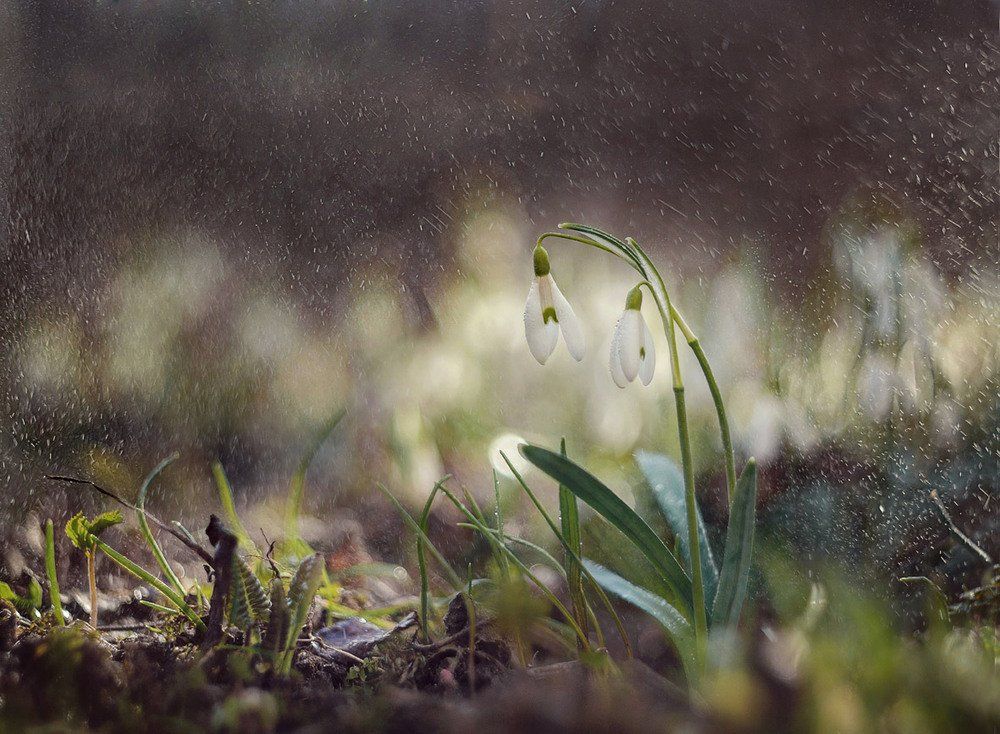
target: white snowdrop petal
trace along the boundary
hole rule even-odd
[[[551,293],[556,314],[568,350],[576,361],[582,361],[586,351],[586,340],[581,323],[567,300],[563,295],[553,280],[551,280]]]
[[[625,388],[628,382],[622,369],[619,351],[621,340],[621,326],[624,316],[617,321],[613,336],[610,351],[609,367],[614,383],[620,388]]]
[[[544,364],[551,355],[556,347],[559,332],[558,325],[551,319],[546,323],[543,317],[543,311],[538,278],[532,282],[526,302],[524,316],[525,334],[531,354],[540,364]]]
[[[639,378],[643,385],[649,385],[653,377],[656,360],[652,334],[645,320],[641,319],[643,335],[643,352],[640,362]]]
[[[629,382],[633,381],[638,374],[640,365],[640,349],[642,345],[642,319],[639,311],[632,309],[626,309],[621,322],[621,338],[618,351],[623,372]]]

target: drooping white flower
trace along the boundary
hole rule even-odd
[[[586,342],[581,325],[572,308],[560,291],[551,275],[548,257],[544,248],[539,245],[534,250],[534,268],[535,276],[528,294],[524,315],[525,333],[530,352],[540,364],[544,364],[554,351],[561,330],[569,352],[579,362],[585,354]]]
[[[655,368],[655,352],[652,335],[641,313],[642,295],[638,285],[628,293],[624,312],[617,322],[611,344],[609,368],[614,382],[620,388],[624,388],[638,376],[644,386],[651,382]]]

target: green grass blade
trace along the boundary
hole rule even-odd
[[[406,510],[395,496],[381,483],[375,485],[390,501],[398,511],[404,521],[422,542],[426,548],[439,563],[454,591],[459,593],[464,587],[464,583],[452,566],[436,547],[421,527]],[[449,477],[445,477],[435,486],[444,491],[444,482]]]
[[[304,496],[306,475],[315,455],[343,418],[346,413],[346,409],[340,409],[327,421],[316,435],[302,458],[290,482],[289,491],[286,507],[285,528],[286,538],[290,540],[299,538],[298,525],[298,520],[301,510]]]
[[[684,481],[681,471],[672,460],[665,456],[650,452],[640,451],[634,456],[656,501],[679,545],[680,556],[686,567],[691,567]],[[711,614],[718,583],[718,569],[715,562],[700,509],[697,508],[697,519],[700,555],[705,591],[707,612]]]
[[[494,517],[495,527],[498,532],[503,534],[504,530],[504,519],[501,501],[500,480],[497,471],[494,469],[492,473],[493,477],[495,507],[494,508]],[[509,575],[509,564],[505,555],[501,553],[498,562],[499,570],[504,579],[507,579]]]
[[[229,525],[236,536],[241,547],[251,554],[260,555],[260,553],[240,519],[236,510],[231,485],[223,467],[220,462],[216,461],[212,465],[211,469],[218,493],[220,501]]]
[[[45,524],[45,565],[48,582],[50,598],[54,615],[56,620],[56,625],[61,626],[65,624],[61,602],[55,559],[54,531],[53,523],[50,518]]]
[[[514,536],[507,535],[481,524],[475,524],[468,522],[458,522],[457,526],[486,534],[499,542],[520,545],[540,555],[545,562],[562,577],[566,578],[566,570],[563,564],[544,548],[530,541]]]
[[[738,623],[745,598],[752,556],[757,490],[757,469],[755,460],[751,458],[738,479],[728,527],[725,551],[712,618],[712,624],[735,627]]]
[[[173,570],[149,526],[144,507],[147,493],[153,481],[167,466],[178,458],[179,454],[175,453],[163,460],[152,469],[143,482],[136,501],[137,515],[140,530],[164,576],[173,588],[182,596],[186,593],[183,586]]]
[[[198,628],[204,630],[205,626],[201,619],[175,590],[161,581],[146,570],[123,555],[99,539],[94,537],[94,545],[124,569],[136,577],[152,586],[174,604]]]
[[[692,612],[692,585],[690,579],[673,554],[642,518],[610,489],[585,470],[570,460],[546,449],[531,444],[521,448],[522,454],[534,465],[575,494],[621,531],[642,553],[651,563],[668,587],[677,597],[677,604],[687,618]]]
[[[538,554],[548,565],[565,579],[567,575],[566,568],[550,553],[539,545],[518,537],[507,535],[501,532],[470,523],[458,523],[458,526],[478,531],[482,533],[486,532],[500,542],[510,545],[520,545]],[[594,613],[589,604],[587,604],[584,611],[596,634],[599,647],[605,647],[605,639],[601,628]],[[621,626],[622,637],[630,657],[632,653],[630,643]],[[617,619],[617,615],[612,605],[608,603],[609,612]],[[599,593],[604,593],[594,580],[593,582]],[[508,547],[505,551],[510,552]]]
[[[532,573],[527,565],[520,560],[512,550],[501,544],[502,548],[510,560],[526,578],[530,580],[559,612],[573,629],[584,649],[589,651],[590,643],[583,631],[577,624],[572,614],[540,579]],[[491,538],[494,531],[483,523],[450,492],[443,486],[442,491],[455,506],[466,516],[468,520],[484,537]]]
[[[144,599],[139,601],[139,604],[159,612],[171,615],[172,616],[185,616],[178,609],[159,604]]]
[[[548,514],[543,505],[514,466],[505,453],[501,451],[500,454],[514,477],[553,533],[562,545],[565,553],[587,577],[592,586],[611,616],[618,632],[626,649],[627,655],[631,658],[633,654],[631,643],[620,617],[602,588],[582,565],[582,557],[567,540]],[[582,601],[587,610],[589,619],[596,616],[590,608],[585,594]],[[594,630],[603,641],[603,632],[597,624]]]
[[[565,552],[565,563],[568,593],[577,622],[586,633],[589,625],[586,600],[583,585],[583,573],[577,559],[582,553],[582,544],[578,509],[576,496],[561,483],[558,490],[560,526],[565,543],[572,549],[573,553]],[[565,437],[560,440],[560,452],[563,457],[567,457]]]
[[[695,668],[695,644],[693,627],[681,613],[664,599],[628,581],[614,572],[588,560],[582,561],[592,575],[608,592],[637,607],[651,616],[662,626],[675,646],[689,675]]]
[[[445,477],[434,485],[424,505],[419,522],[420,533],[417,539],[417,559],[421,585],[420,602],[420,608],[421,612],[420,621],[424,639],[430,642],[429,627],[430,595],[426,558],[425,543],[424,538],[427,537],[429,516],[435,498],[442,484],[449,478]]]

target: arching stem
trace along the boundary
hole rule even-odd
[[[725,459],[725,469],[727,484],[727,496],[730,506],[734,498],[736,477],[734,452],[728,418],[719,387],[700,341],[675,307],[671,304],[668,310],[672,318],[680,329],[697,360],[709,387],[717,415]],[[641,249],[635,241],[630,239],[624,242],[601,230],[587,225],[571,223],[561,223],[559,227],[580,233],[582,237],[559,232],[546,233],[539,238],[539,242],[548,237],[562,238],[595,247],[621,258],[642,276],[654,300],[659,300],[651,285],[646,270],[653,267],[645,253],[640,256]]]
[[[688,543],[691,568],[696,655],[696,663],[699,670],[703,668],[707,652],[707,617],[698,532],[697,510],[692,459],[686,408],[685,391],[681,372],[670,300],[661,276],[649,258],[633,239],[627,237],[626,242],[636,254],[642,267],[649,288],[659,309],[669,349],[682,468],[685,488],[685,500],[688,530]]]
[[[727,485],[727,497],[730,507],[734,499],[736,477],[734,452],[728,419],[721,392],[701,343],[677,309],[671,305],[671,314],[696,358],[701,368],[709,388],[717,414],[725,459],[725,466]]]

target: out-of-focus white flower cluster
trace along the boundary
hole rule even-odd
[[[199,236],[122,269],[108,284],[96,328],[71,313],[40,319],[15,347],[26,410],[86,414],[98,402],[112,403],[136,421],[169,422],[171,435],[215,435],[228,430],[256,436],[259,443],[297,453],[308,433],[342,404],[349,410],[344,487],[365,491],[377,479],[420,495],[447,470],[467,482],[489,483],[488,456],[512,434],[552,444],[565,434],[573,453],[587,452],[596,472],[621,473],[620,458],[642,444],[672,453],[678,440],[661,414],[671,410],[670,379],[653,380],[645,390],[618,390],[607,374],[609,353],[613,375],[649,383],[655,352],[667,353],[663,334],[650,332],[636,309],[627,309],[614,334],[606,327],[622,309],[621,294],[635,285],[626,267],[592,268],[593,256],[568,246],[558,253],[560,282],[571,283],[575,312],[537,282],[551,275],[534,273],[540,336],[530,351],[524,344],[524,283],[532,276],[528,245],[534,234],[514,207],[482,210],[463,221],[455,244],[459,273],[436,281],[425,293],[436,328],[418,327],[405,317],[408,294],[387,264],[372,265],[361,282],[346,282],[337,314],[323,319],[274,287],[275,278],[249,275]],[[786,445],[803,451],[831,439],[859,435],[891,419],[925,423],[934,441],[954,441],[1000,367],[997,273],[979,273],[976,281],[950,287],[915,247],[904,246],[890,229],[835,242],[836,267],[822,277],[840,279],[833,298],[790,306],[748,265],[723,266],[710,275],[682,277],[673,266],[690,259],[670,250],[657,253],[674,277],[666,285],[701,339],[726,399],[738,452],[767,461]],[[681,367],[685,376],[696,470],[718,466],[719,446],[714,407],[695,360],[681,341]],[[545,306],[553,308],[569,350],[553,352]],[[643,346],[651,362],[636,361]]]

